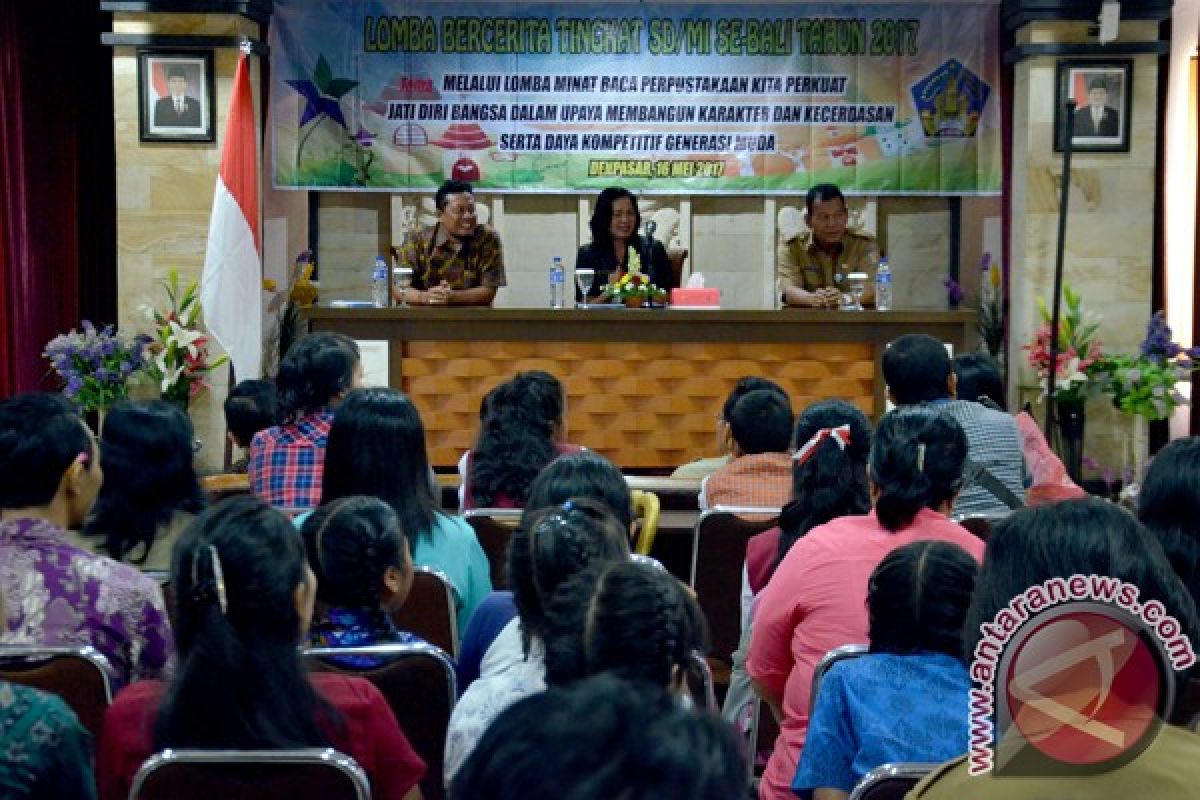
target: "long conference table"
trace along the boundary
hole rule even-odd
[[[487,391],[520,370],[543,369],[559,377],[567,390],[567,440],[600,452],[629,473],[663,474],[681,463],[715,454],[714,421],[729,390],[742,375],[761,375],[777,381],[790,393],[796,410],[827,396],[845,398],[874,418],[885,409],[885,389],[879,355],[888,343],[904,333],[925,332],[962,350],[976,323],[974,310],[836,311],[738,311],[655,309],[324,308],[315,307],[306,311],[310,331],[338,331],[386,350],[387,384],[406,392],[418,407],[425,425],[431,464],[442,471],[453,467],[476,435],[480,402]]]

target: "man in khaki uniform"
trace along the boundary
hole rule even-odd
[[[852,272],[865,272],[868,276],[862,300],[863,305],[874,305],[874,279],[878,252],[874,237],[847,230],[848,212],[844,197],[838,187],[831,184],[820,184],[811,188],[807,194],[805,220],[811,232],[800,234],[779,245],[777,257],[779,291],[786,306],[818,308],[838,308],[844,291],[849,291],[844,276]]]

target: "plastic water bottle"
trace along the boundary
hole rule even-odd
[[[562,309],[564,305],[565,273],[561,257],[553,256],[549,273],[550,295],[550,307],[554,309]]]
[[[878,311],[887,311],[892,308],[893,296],[893,276],[888,264],[886,257],[881,257],[878,264],[876,276],[875,306]]]
[[[371,298],[375,307],[384,308],[388,306],[388,270],[386,261],[383,256],[377,256],[375,260],[371,275]]]

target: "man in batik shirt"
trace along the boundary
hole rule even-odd
[[[435,203],[439,213],[438,221],[433,227],[409,237],[400,250],[399,263],[413,270],[411,289],[394,289],[396,299],[414,305],[491,306],[498,288],[507,285],[501,243],[497,234],[485,226],[478,224],[472,187],[467,183],[452,180],[444,183],[436,192]]]

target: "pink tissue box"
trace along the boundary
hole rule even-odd
[[[718,289],[712,288],[677,288],[670,291],[670,302],[672,306],[679,307],[704,308],[720,308],[720,293]]]

